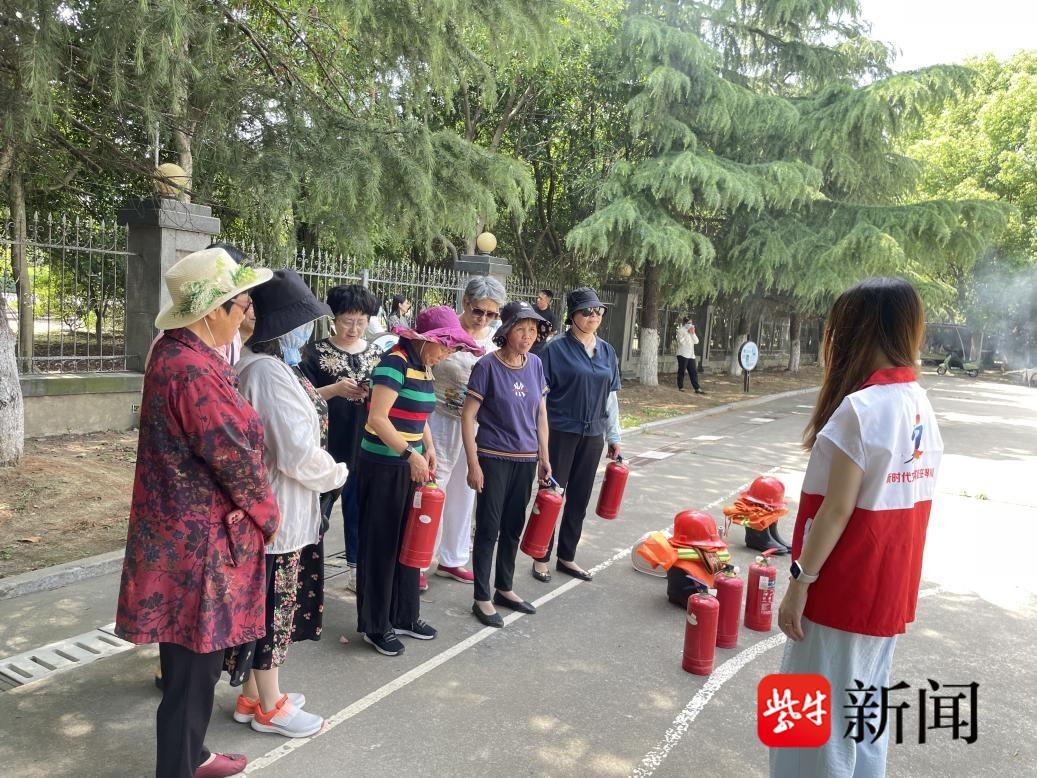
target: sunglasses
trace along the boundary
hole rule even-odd
[[[603,316],[605,309],[604,307],[593,307],[591,308],[586,308],[575,311],[575,313],[586,317],[599,316]]]
[[[471,314],[476,317],[485,318],[492,320],[499,318],[499,312],[485,310],[481,308],[472,306],[471,310]]]

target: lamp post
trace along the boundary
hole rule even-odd
[[[476,239],[476,254],[461,255],[454,263],[454,269],[469,275],[480,275],[493,276],[503,284],[507,284],[507,279],[512,273],[512,266],[507,260],[495,256],[491,253],[497,248],[497,239],[492,233],[483,232]]]

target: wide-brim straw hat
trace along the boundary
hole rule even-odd
[[[271,270],[238,265],[223,248],[211,248],[189,254],[169,268],[163,276],[171,301],[155,318],[155,328],[163,330],[181,328],[197,322],[221,305],[242,293],[267,281],[273,276]]]

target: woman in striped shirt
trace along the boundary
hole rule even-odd
[[[384,356],[373,372],[369,413],[358,459],[359,552],[357,574],[359,632],[378,652],[388,656],[400,655],[405,648],[396,635],[401,634],[428,641],[436,636],[436,630],[419,618],[419,569],[401,565],[398,561],[408,511],[417,486],[427,481],[435,468],[435,452],[426,418],[435,407],[431,367],[459,349],[479,355],[483,352],[463,329],[454,310],[444,305],[425,310],[418,316],[415,329],[394,327],[401,340]]]

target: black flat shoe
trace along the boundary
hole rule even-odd
[[[532,576],[539,581],[546,583],[551,581],[552,577],[550,572],[539,572],[534,565],[532,571]]]
[[[590,581],[594,578],[590,573],[565,566],[561,561],[556,561],[556,570],[578,579],[586,581]]]
[[[500,628],[504,628],[504,622],[499,613],[495,613],[488,615],[482,612],[478,605],[473,602],[472,612],[483,625],[489,627]]]
[[[536,613],[536,607],[526,601],[517,601],[511,600],[495,592],[491,601],[496,605],[508,608],[522,613],[531,615]]]

